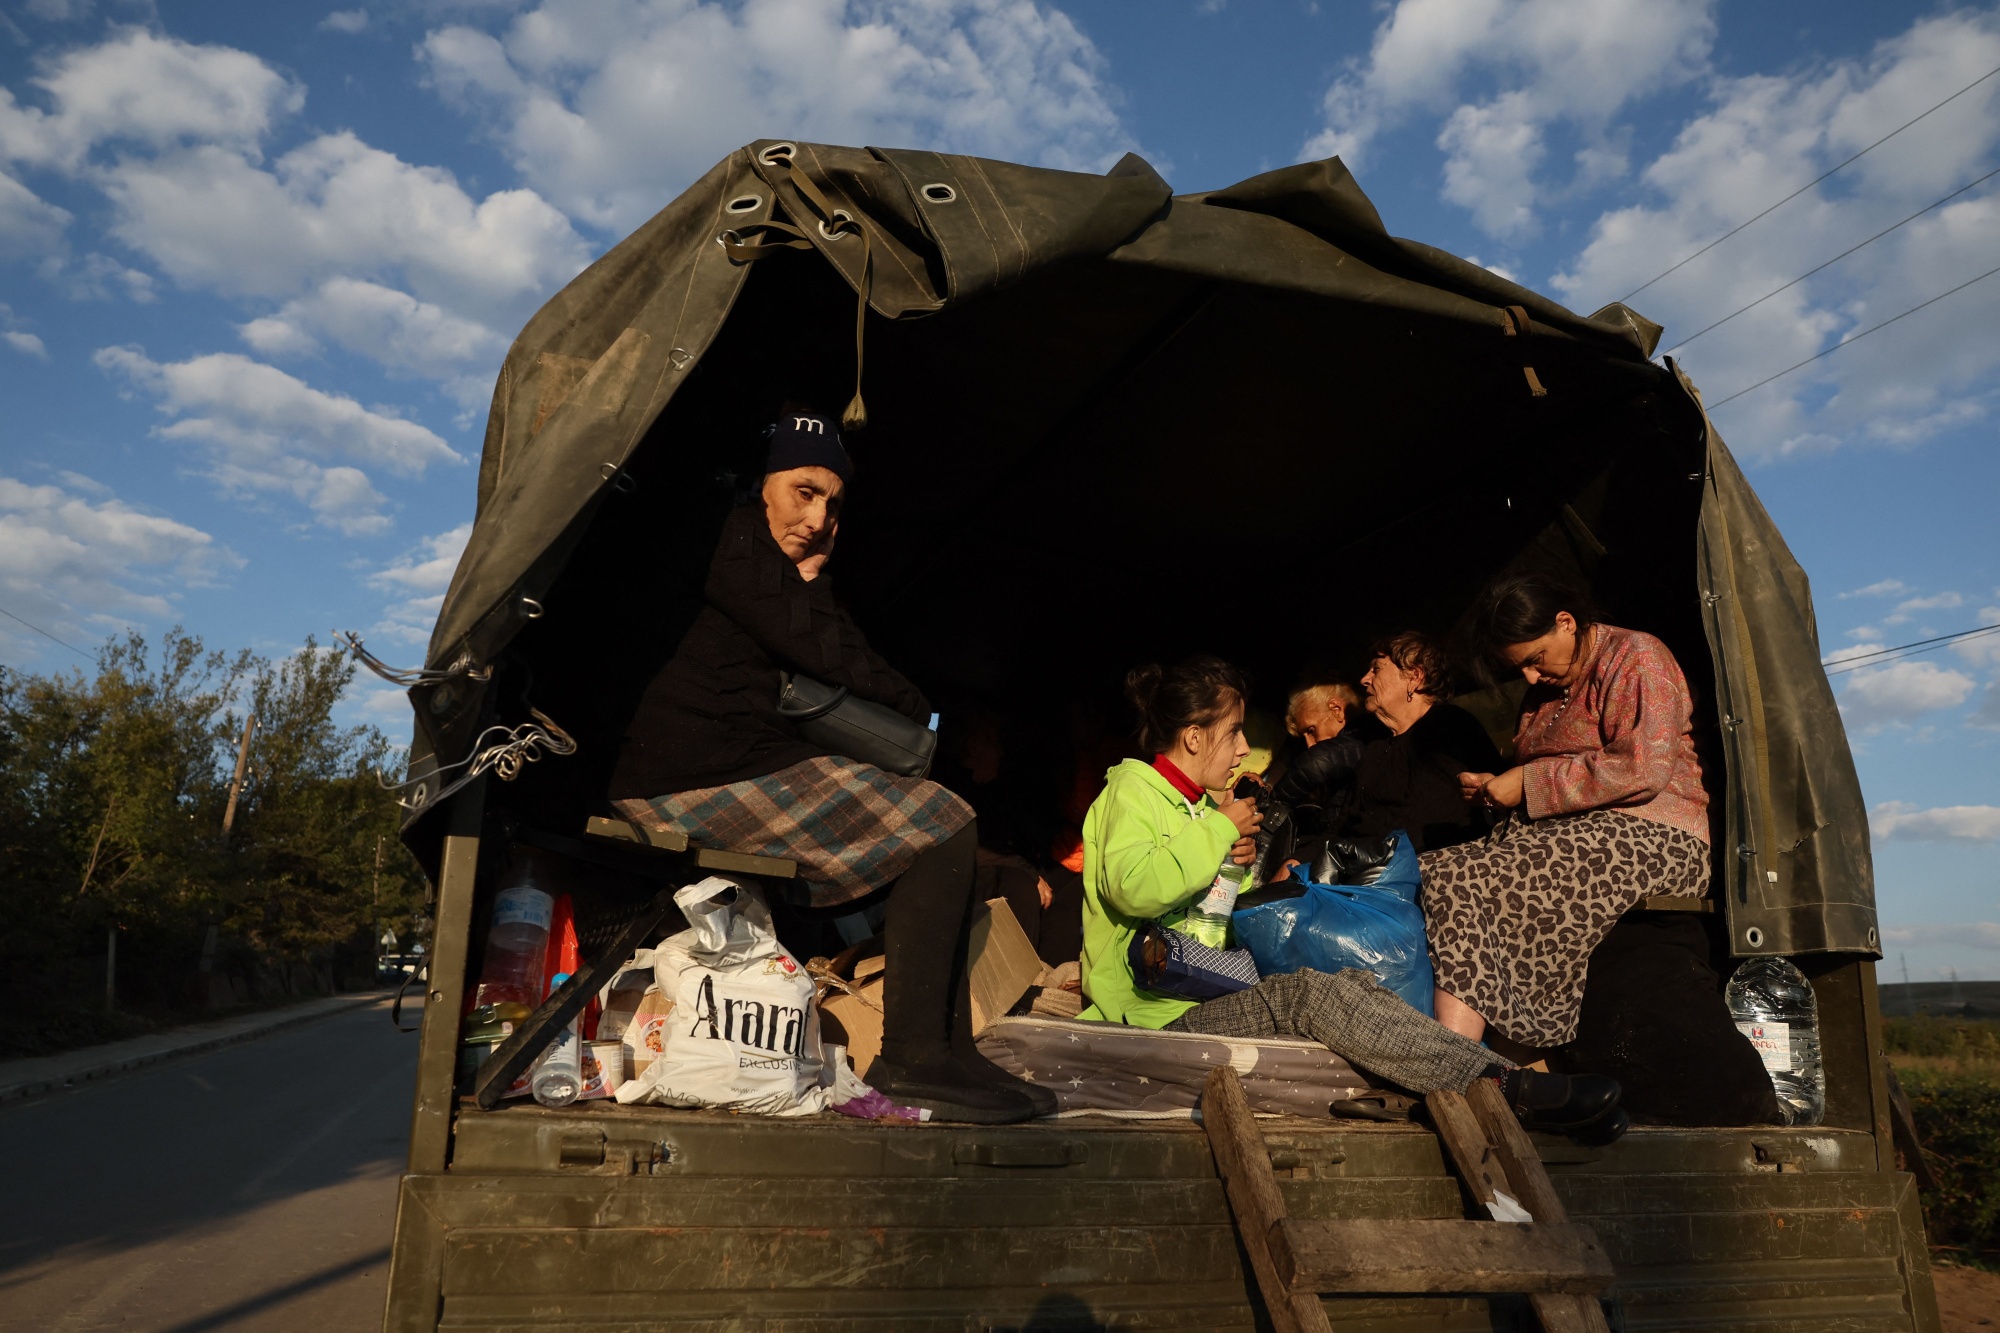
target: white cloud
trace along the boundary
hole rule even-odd
[[[413,166],[344,132],[317,138],[285,154],[267,171],[239,152],[211,145],[122,163],[105,174],[104,186],[117,211],[114,232],[182,283],[239,295],[287,296],[331,274],[359,277],[399,272],[417,298],[477,314],[523,311],[583,267],[589,252],[564,217],[531,190],[500,190],[477,202],[443,169]]]
[[[1839,707],[1848,725],[1864,728],[1908,722],[1925,713],[1958,706],[1970,696],[1976,686],[1974,680],[1960,672],[1941,668],[1930,662],[1899,661],[1878,669],[1861,669],[1846,677],[1849,683],[1839,697]]]
[[[1876,838],[1902,840],[1991,842],[2000,841],[2000,806],[1967,805],[1921,809],[1909,803],[1892,801],[1877,805],[1870,810],[1870,828]]]
[[[322,338],[375,360],[394,372],[444,380],[465,405],[483,405],[492,392],[492,379],[507,349],[507,340],[484,325],[383,285],[339,276],[325,282],[310,295],[292,300],[274,314],[243,324],[238,331],[253,348],[268,356],[307,356],[318,350]]]
[[[61,54],[30,81],[46,94],[54,109],[18,105],[12,93],[0,88],[0,156],[28,164],[75,169],[95,147],[112,141],[160,149],[182,142],[231,145],[250,154],[279,118],[296,112],[304,102],[304,89],[249,53],[226,47],[196,45],[134,27],[116,31],[107,42]]]
[[[1130,144],[1096,48],[1061,11],[1027,0],[750,0],[731,5],[690,0],[541,0],[496,36],[466,25],[430,32],[419,50],[441,90],[495,116],[498,136],[527,179],[571,213],[608,228],[625,229],[648,217],[726,153],[757,137],[794,135],[823,142],[926,147],[1101,172]]]
[[[2000,231],[2000,191],[1983,185],[1677,350],[1681,339],[1990,170],[2000,141],[2000,80],[1967,92],[1832,178],[1647,289],[1631,302],[1668,327],[1665,349],[1676,352],[1713,404],[1991,268],[1991,237]],[[1711,82],[1712,108],[1682,127],[1673,145],[1641,173],[1658,202],[1619,208],[1598,218],[1588,246],[1553,284],[1580,310],[1618,298],[2000,64],[2000,12],[1953,11],[1920,19],[1860,59],[1832,62],[1780,76],[1750,75]],[[1988,280],[1870,337],[1864,349],[1837,352],[1720,410],[1719,424],[1742,454],[1801,454],[1860,440],[1906,447],[1991,412],[2000,347],[1988,334],[2000,319],[2000,280]]]
[[[103,254],[92,252],[79,258],[66,254],[50,255],[39,266],[40,275],[72,300],[108,300],[118,293],[137,303],[148,304],[157,300],[156,285],[151,275],[129,267]]]
[[[71,215],[65,210],[46,202],[10,175],[0,172],[0,261],[48,253],[61,245]]]
[[[206,533],[168,518],[142,512],[110,496],[107,488],[83,478],[65,478],[71,486],[34,485],[0,475],[0,583],[9,609],[80,647],[134,618],[158,618],[173,614],[173,591],[182,585],[203,583],[243,563]],[[0,627],[0,640],[16,651],[48,649],[47,643],[10,624]],[[105,498],[89,499],[76,491],[94,493]]]
[[[1446,154],[1444,197],[1470,210],[1480,228],[1502,238],[1526,235],[1535,228],[1537,202],[1549,187],[1540,180],[1549,129],[1559,124],[1580,138],[1561,189],[1623,175],[1626,156],[1612,131],[1611,118],[1633,100],[1702,74],[1715,36],[1714,0],[1401,0],[1376,29],[1368,58],[1355,62],[1332,83],[1323,100],[1324,126],[1302,149],[1306,159],[1340,154],[1353,167],[1365,160],[1370,144],[1382,131],[1418,112],[1444,114],[1437,144]],[[1474,75],[1495,81],[1499,90],[1481,102],[1460,101],[1462,86]]]
[[[1955,654],[1964,661],[1975,666],[2000,667],[2000,632],[1990,632],[1960,641],[1952,646]],[[1980,608],[1973,620],[1975,626],[2000,625],[2000,606],[1987,605]],[[1987,707],[1991,709],[2000,708],[2000,690],[1996,690]],[[2000,716],[1996,716],[1995,722],[2000,724]]]
[[[403,595],[386,607],[381,621],[370,631],[373,636],[405,643],[420,644],[427,643],[451,578],[470,535],[470,522],[424,540],[416,549],[369,576],[375,587]]]
[[[464,461],[438,436],[421,425],[365,408],[350,398],[318,391],[283,371],[236,354],[211,354],[172,364],[155,363],[136,347],[109,347],[95,353],[96,364],[157,398],[161,413],[178,418],[155,432],[167,439],[199,443],[207,456],[207,474],[226,490],[236,494],[289,493],[310,508],[319,522],[352,534],[385,531],[390,521],[381,511],[385,502],[357,461],[405,475],[420,474],[433,463]]]
[[[20,331],[7,331],[0,334],[0,338],[16,351],[44,360],[48,360],[48,354],[45,346],[39,337],[31,333]]]
[[[1958,608],[1964,604],[1964,597],[1956,592],[1948,591],[1924,597],[1908,598],[1898,603],[1893,612],[1884,618],[1884,625],[1904,624],[1923,611]]]
[[[1908,947],[1950,945],[2000,950],[2000,921],[1947,924],[1928,924],[1905,927],[1887,927],[1882,930],[1882,937],[1886,944]]]
[[[1838,597],[1843,600],[1855,598],[1899,595],[1910,590],[1910,586],[1898,579],[1887,578],[1860,588],[1839,593]]]
[[[87,17],[94,8],[93,0],[28,0],[23,9],[32,16],[49,21],[72,21]]]
[[[364,7],[351,10],[341,10],[330,12],[321,22],[320,27],[325,30],[351,35],[361,33],[369,24],[369,13]]]

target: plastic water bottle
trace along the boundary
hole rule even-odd
[[[554,901],[549,893],[523,882],[502,889],[496,897],[481,975],[473,1003],[477,1006],[509,1002],[535,1006],[542,991],[544,961],[552,926]]]
[[[1768,957],[1747,960],[1736,969],[1726,986],[1725,997],[1736,1024],[1759,1053],[1789,1125],[1819,1125],[1824,1113],[1825,1091],[1817,1032],[1816,1001],[1808,979],[1786,958]]]
[[[1210,887],[1188,906],[1180,929],[1205,944],[1218,948],[1227,947],[1230,924],[1237,896],[1242,892],[1248,877],[1249,867],[1235,864],[1232,859],[1226,857]]]
[[[566,1106],[577,1100],[583,1088],[581,1046],[577,1025],[574,1021],[561,1029],[537,1059],[530,1077],[530,1093],[543,1106],[555,1108]],[[567,973],[559,973],[553,980],[553,986],[558,987],[569,978]]]

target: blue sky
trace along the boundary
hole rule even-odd
[[[343,7],[206,0],[0,0],[0,590],[3,609],[86,650],[119,627],[185,625],[214,643],[284,653],[310,634],[354,626],[391,659],[415,660],[466,529],[487,396],[506,342],[545,296],[733,147],[763,135],[931,147],[1096,171],[1135,148],[1182,190],[1214,187],[1299,159],[1341,153],[1396,231],[1472,257],[1586,312],[1619,296],[2000,64],[2000,12],[1991,6],[1724,0],[1073,0],[1061,5],[1019,0],[380,0]],[[1714,416],[1814,581],[1826,651],[1849,654],[2000,621],[2000,448],[2000,275],[1721,407]],[[1836,678],[1875,826],[1887,976],[2000,975],[2000,635]],[[1978,86],[1631,301],[1668,328],[1666,346],[2000,165],[2000,76]],[[1711,403],[2000,264],[2000,178],[1975,187],[1689,345],[1680,355]],[[81,659],[11,620],[0,620],[0,663],[46,671]],[[398,695],[365,686],[350,714],[403,730]]]

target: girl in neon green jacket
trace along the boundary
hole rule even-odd
[[[1242,727],[1247,687],[1239,670],[1215,658],[1199,658],[1168,671],[1152,665],[1130,673],[1126,687],[1143,720],[1141,744],[1155,752],[1154,761],[1126,760],[1108,772],[1105,789],[1089,809],[1084,824],[1084,939],[1081,960],[1083,990],[1089,1005],[1078,1017],[1159,1028],[1182,1016],[1195,1002],[1137,991],[1126,955],[1133,933],[1145,921],[1158,918],[1173,926],[1206,892],[1217,892],[1216,910],[1225,916],[1233,905],[1233,888],[1217,879],[1225,858],[1248,864],[1260,822],[1253,800],[1218,806],[1206,791],[1226,787],[1231,770],[1250,752]]]

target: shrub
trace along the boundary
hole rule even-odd
[[[1926,1224],[1933,1247],[1958,1251],[1961,1258],[1976,1262],[1987,1256],[2000,1257],[2000,1076],[1988,1073],[1961,1073],[1916,1069],[1900,1074],[1913,1110],[1918,1135],[1941,1187],[1925,1200]]]

